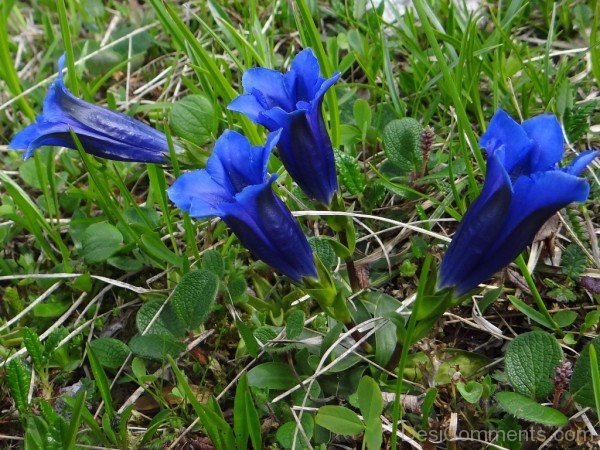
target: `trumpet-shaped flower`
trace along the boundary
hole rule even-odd
[[[93,155],[111,160],[166,163],[169,150],[166,137],[163,133],[124,114],[92,104],[74,96],[65,86],[62,75],[65,59],[64,54],[59,60],[58,78],[52,83],[44,100],[42,113],[36,117],[36,122],[28,126],[14,136],[8,147],[10,149],[25,150],[24,159],[30,158],[38,147],[49,145],[66,147],[73,149],[77,148],[71,134],[71,130],[75,133],[85,151]]]
[[[560,209],[575,201],[585,201],[589,192],[588,182],[578,176],[596,156],[597,152],[589,151],[580,154],[569,166],[562,168],[556,166],[563,156],[563,134],[559,123],[553,115],[538,115],[518,125],[505,111],[498,110],[492,119],[488,129],[479,142],[488,155],[486,179],[482,191],[465,215],[441,263],[439,283],[439,288],[454,287],[457,295],[465,294],[516,258],[533,240],[537,232],[546,221]]]
[[[289,71],[284,74],[274,70],[263,68],[252,68],[244,73],[242,83],[245,93],[232,101],[228,109],[245,114],[248,118],[272,131],[282,129],[278,147],[281,160],[291,176],[309,197],[328,205],[337,189],[337,182],[334,157],[331,141],[326,128],[322,113],[322,104],[325,93],[341,77],[339,72],[328,79],[321,78],[319,64],[311,49],[305,49],[296,56]]]
[[[218,216],[229,226],[243,244],[255,256],[296,281],[300,281],[302,277],[316,277],[316,271],[311,248],[298,223],[281,199],[273,193],[271,186],[277,175],[268,176],[266,167],[270,153],[280,137],[280,132],[270,133],[264,146],[251,146],[247,138],[236,132],[228,130],[217,140],[212,154],[208,161],[205,169],[189,172],[179,177],[168,190],[169,198],[180,208],[196,218]]]

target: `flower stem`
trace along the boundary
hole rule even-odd
[[[348,277],[352,292],[355,293],[361,290],[360,280],[359,279],[355,264],[351,256],[345,259],[345,261]],[[349,243],[347,233],[344,229],[338,233],[341,245],[348,247]]]
[[[553,318],[549,312],[536,286],[532,276],[522,255],[519,255],[516,260],[516,262],[528,286],[531,291],[533,298],[539,310],[544,316],[548,322],[557,333],[561,336],[565,335],[564,334],[560,327]]]

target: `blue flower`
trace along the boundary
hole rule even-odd
[[[64,54],[59,60],[58,78],[52,83],[44,100],[42,113],[36,118],[36,122],[28,126],[13,137],[8,149],[25,150],[24,159],[29,158],[40,146],[61,146],[73,149],[77,148],[69,130],[76,134],[86,152],[99,157],[121,161],[133,161],[155,163],[165,163],[169,152],[166,135],[124,114],[91,104],[74,96],[65,86],[62,75],[65,59]]]
[[[322,113],[322,104],[325,93],[341,77],[339,72],[328,79],[321,78],[319,64],[311,49],[305,49],[296,56],[289,71],[284,74],[277,71],[263,68],[253,68],[244,73],[242,83],[245,93],[232,101],[228,109],[245,114],[251,120],[266,127],[270,131],[282,130],[278,146],[280,158],[290,175],[310,198],[328,205],[337,189],[337,182],[334,157],[331,141],[326,129]]]
[[[196,218],[218,216],[229,226],[243,244],[255,256],[296,281],[300,281],[302,277],[316,277],[316,270],[311,248],[298,223],[281,199],[274,194],[271,187],[277,175],[267,176],[267,163],[270,153],[280,137],[280,132],[270,133],[264,146],[251,146],[247,138],[236,132],[229,130],[224,132],[216,142],[212,155],[207,162],[206,169],[189,172],[179,177],[168,190],[169,198],[180,208]]]
[[[562,168],[555,166],[563,157],[563,134],[559,123],[553,115],[538,115],[518,125],[505,111],[498,110],[492,119],[488,129],[479,142],[488,155],[486,180],[481,193],[465,215],[441,263],[439,284],[440,288],[453,286],[457,295],[465,294],[516,258],[533,240],[540,227],[560,209],[575,201],[585,201],[589,192],[588,182],[578,176],[598,153],[590,150],[580,154],[569,166]]]

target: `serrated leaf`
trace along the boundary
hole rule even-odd
[[[586,256],[576,244],[569,244],[565,249],[562,255],[561,262],[561,269],[563,273],[573,280],[577,280],[584,271],[585,271],[587,260]]]
[[[143,304],[138,311],[136,317],[136,325],[139,333],[147,334],[170,335],[180,338],[185,335],[185,328],[183,324],[175,313],[171,301],[164,305],[165,301],[160,299],[153,299]],[[146,332],[146,329],[160,309],[161,311],[157,318],[154,320]]]
[[[314,237],[310,237],[308,240],[311,247],[326,268],[332,268],[337,261],[337,257],[334,249],[331,244],[330,240],[322,238]]]
[[[220,278],[224,276],[224,263],[223,258],[220,253],[216,250],[208,250],[203,254],[201,266],[204,270],[210,271],[216,275]]]
[[[82,255],[87,263],[93,264],[105,261],[119,251],[123,242],[123,237],[120,231],[114,226],[106,222],[101,222],[90,225],[85,231],[82,240]]]
[[[15,358],[6,365],[6,377],[12,398],[14,399],[17,409],[20,414],[24,414],[28,408],[28,395],[31,382],[31,373],[20,359]]]
[[[293,310],[287,318],[286,323],[286,335],[288,339],[294,339],[299,336],[304,328],[305,315],[302,310]]]
[[[520,419],[538,423],[549,426],[562,426],[568,423],[568,419],[564,414],[553,408],[541,405],[529,398],[517,393],[511,392],[498,392],[495,397],[500,407],[510,414]]]
[[[170,114],[170,121],[174,132],[179,136],[197,145],[202,145],[213,140],[216,134],[218,126],[218,118],[210,100],[201,95],[193,94],[185,97],[174,104]]]
[[[556,368],[563,358],[563,352],[555,338],[551,335],[542,331],[532,331],[518,336],[508,345],[505,358],[506,373],[509,381],[517,392],[535,399],[542,399],[548,396],[554,389],[554,383],[552,379]]]
[[[185,349],[185,345],[169,335],[136,335],[129,341],[129,347],[134,354],[143,358],[159,361],[165,361],[166,355],[177,356]]]
[[[175,289],[172,296],[171,301],[174,310],[178,318],[185,326],[188,330],[192,330],[200,326],[206,319],[216,298],[219,280],[215,274],[206,270],[200,270],[187,273],[181,280]]]
[[[98,360],[102,366],[112,369],[118,369],[124,363],[131,352],[128,346],[123,342],[117,339],[111,338],[100,338],[90,342],[90,346],[93,350]]]
[[[414,119],[406,117],[407,118],[398,119],[391,121],[385,128],[383,132],[383,145],[385,153],[390,162],[405,172],[417,169],[422,157],[420,146],[422,127],[420,123]]]
[[[256,339],[263,345],[267,344],[270,341],[276,338],[278,333],[270,326],[261,326],[254,330],[253,334]]]
[[[564,122],[564,126],[570,142],[575,142],[582,138],[588,131],[590,127],[589,118],[594,112],[597,106],[598,102],[595,100],[587,103],[574,105],[572,108],[566,108],[563,121]]]
[[[574,366],[570,386],[570,392],[576,402],[583,406],[595,408],[595,399],[591,376],[591,364],[590,360],[589,347],[593,344],[597,354],[600,354],[600,336],[598,336],[585,346]]]
[[[336,434],[354,436],[364,432],[365,426],[359,418],[356,413],[345,407],[332,405],[320,407],[315,418],[315,422],[319,425]]]
[[[24,327],[22,330],[23,336],[23,343],[32,359],[34,367],[39,371],[44,369],[47,361],[44,345],[40,341],[39,336],[33,330],[28,327]]]
[[[362,193],[366,185],[365,178],[355,158],[338,150],[334,151],[336,166],[338,170],[341,181],[351,194],[357,195]]]
[[[248,385],[255,387],[282,390],[288,389],[296,385],[299,381],[294,373],[288,364],[277,362],[267,362],[254,367],[248,373]]]

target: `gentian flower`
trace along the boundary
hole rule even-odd
[[[516,258],[533,240],[536,233],[546,221],[560,209],[575,201],[585,201],[589,192],[588,182],[578,176],[596,156],[597,152],[587,151],[580,154],[568,167],[560,168],[555,166],[563,157],[563,134],[559,123],[553,115],[546,114],[537,116],[518,124],[505,112],[499,109],[492,119],[488,129],[479,142],[488,155],[486,179],[481,193],[464,216],[441,263],[439,282],[439,288],[454,286],[456,295],[465,294]]]
[[[278,146],[280,158],[290,175],[310,198],[328,205],[337,189],[337,182],[334,157],[331,141],[326,129],[322,113],[322,104],[325,93],[340,77],[339,71],[328,79],[321,78],[319,64],[311,49],[305,49],[296,56],[289,71],[284,74],[274,70],[263,68],[253,68],[245,72],[242,78],[242,83],[245,93],[232,101],[228,109],[245,114],[249,119],[265,127],[270,131],[282,130]]]
[[[169,150],[166,135],[124,114],[91,104],[73,95],[65,86],[62,75],[65,61],[65,54],[58,61],[59,68],[58,77],[50,86],[43,103],[43,112],[37,116],[35,123],[28,126],[13,137],[8,149],[25,150],[24,159],[30,158],[38,147],[49,145],[54,146],[61,146],[73,149],[77,148],[69,130],[76,134],[84,150],[93,155],[104,158],[121,161],[133,161],[155,163],[166,163]]]
[[[316,277],[316,270],[311,248],[298,223],[281,199],[274,194],[271,186],[277,175],[267,176],[267,163],[270,153],[280,137],[280,132],[270,133],[264,146],[252,146],[244,135],[228,130],[216,141],[213,152],[208,161],[205,169],[186,173],[179,177],[168,190],[169,198],[180,208],[196,218],[218,216],[228,225],[242,243],[255,256],[296,281],[300,281],[302,277]]]

